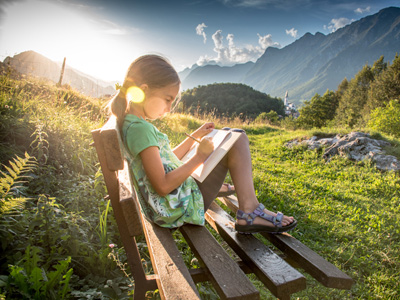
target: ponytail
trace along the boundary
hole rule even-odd
[[[127,102],[125,94],[123,90],[125,88],[121,87],[118,91],[116,95],[111,99],[108,106],[111,113],[111,114],[115,116],[117,120],[117,123],[120,129],[122,128],[122,124],[126,114],[128,107],[128,102]]]

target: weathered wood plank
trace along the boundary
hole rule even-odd
[[[221,299],[259,299],[259,292],[253,285],[245,274],[238,265],[226,252],[210,233],[207,228],[193,225],[184,225],[180,230],[197,258],[209,271],[210,280],[219,295]]]
[[[281,258],[256,238],[252,235],[239,234],[234,230],[234,219],[214,202],[207,211],[206,216],[207,220],[210,224],[224,239],[237,254],[241,258],[276,297],[280,298],[284,298],[291,294],[302,290],[306,288],[306,281],[303,275],[289,265]]]
[[[143,228],[148,246],[154,272],[157,276],[157,284],[162,299],[179,299],[183,300],[194,299],[201,299],[195,284],[186,266],[169,229],[163,228],[149,222],[142,215]]]
[[[141,214],[139,204],[137,200],[136,192],[131,183],[129,172],[128,168],[129,168],[127,161],[125,159],[124,164],[124,169],[119,171],[118,172],[119,187],[120,197],[120,203],[126,223],[130,232],[131,236],[137,236],[143,234],[141,219],[140,214]]]
[[[319,255],[296,239],[287,233],[278,235],[274,234],[263,233],[262,235],[266,238],[287,256],[298,263],[303,269],[324,285],[331,288],[346,289],[350,289],[354,283],[354,280],[335,266],[327,261]],[[236,197],[230,196],[231,197],[218,198],[233,211],[236,212],[238,209],[238,203]]]
[[[330,288],[345,289],[350,289],[354,283],[354,280],[340,270],[334,265],[327,261],[309,248],[287,233],[275,236],[271,236],[271,234],[263,233],[262,235],[266,238],[289,257],[296,261],[302,268],[325,286]]]
[[[142,235],[143,233],[142,227],[141,225],[140,216],[137,215],[136,210],[136,202],[132,197],[128,197],[120,200],[120,203],[124,216],[129,232],[131,236],[135,236]]]
[[[115,117],[111,117],[107,122],[101,129],[100,131],[104,149],[106,154],[107,163],[109,170],[113,171],[117,171],[123,169],[124,163],[123,161],[124,159],[121,147],[120,149],[120,144],[122,144],[117,124]]]
[[[114,214],[123,245],[125,249],[132,274],[135,279],[135,283],[140,286],[135,292],[138,297],[142,295],[144,299],[145,292],[154,286],[155,281],[151,279],[147,280],[141,261],[140,255],[134,238],[132,238],[127,227],[119,200],[119,184],[117,176],[117,172],[109,169],[106,160],[107,153],[104,148],[100,129],[92,131],[92,135],[103,175],[112,205]]]
[[[200,267],[202,268],[190,269],[189,271],[195,283],[203,282],[211,280],[209,278],[209,271],[204,267]],[[254,273],[252,271],[243,261],[239,260],[240,261],[236,261],[237,264],[245,274],[250,274]]]

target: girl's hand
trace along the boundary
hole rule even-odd
[[[202,160],[206,160],[206,159],[214,150],[214,145],[211,138],[209,137],[204,137],[198,147],[196,153],[196,155],[200,156]]]
[[[212,122],[207,122],[201,126],[195,131],[192,134],[192,136],[199,139],[211,132],[215,127],[214,123]]]

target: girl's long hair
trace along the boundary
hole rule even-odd
[[[150,89],[157,89],[176,84],[180,84],[181,82],[176,71],[166,58],[156,55],[151,54],[142,56],[133,61],[129,67],[122,86],[114,97],[110,101],[109,106],[111,113],[116,116],[119,127],[121,127],[129,106],[129,104],[126,96],[126,92],[129,87],[135,86],[139,86],[146,83]]]

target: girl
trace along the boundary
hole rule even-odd
[[[171,111],[172,105],[178,96],[180,88],[180,80],[177,73],[168,61],[162,57],[155,55],[145,55],[135,60],[129,67],[122,87],[110,103],[111,112],[116,116],[120,126],[134,183],[137,190],[142,211],[148,219],[162,227],[175,228],[187,223],[204,225],[204,212],[216,197],[223,183],[228,170],[234,183],[239,203],[235,227],[237,231],[242,233],[267,232],[283,232],[294,228],[298,222],[292,217],[284,216],[281,212],[275,213],[268,210],[257,200],[253,184],[251,160],[247,135],[243,133],[221,162],[202,183],[195,181],[190,175],[199,165],[203,163],[213,150],[213,142],[204,136],[214,129],[214,123],[205,123],[190,135],[201,140],[196,153],[191,159],[184,163],[180,160],[194,143],[193,139],[187,138],[174,149],[170,148],[167,136],[158,131],[152,124],[145,121],[156,119]]]

